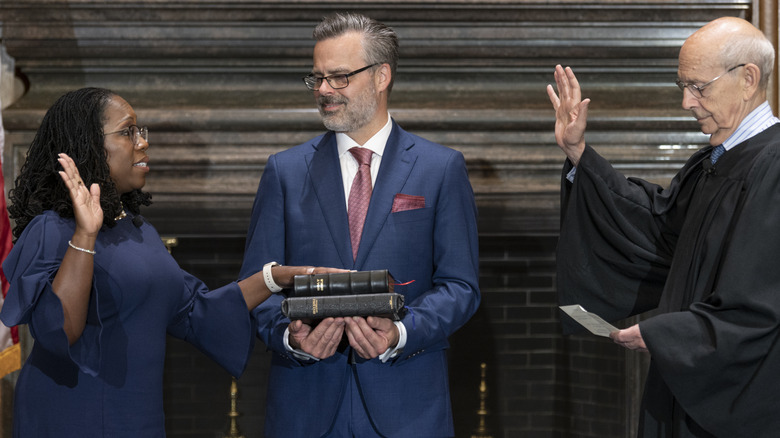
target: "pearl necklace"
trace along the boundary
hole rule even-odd
[[[118,221],[126,217],[127,215],[124,209],[125,208],[123,208],[120,214],[116,217],[115,216],[115,221]]]

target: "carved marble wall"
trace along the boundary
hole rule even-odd
[[[585,1],[389,2],[157,1],[4,1],[0,7],[3,15],[3,42],[31,86],[25,97],[5,113],[13,165],[17,166],[44,110],[64,91],[86,85],[109,86],[130,101],[152,134],[152,169],[147,188],[155,194],[156,206],[148,212],[163,232],[232,234],[245,232],[247,210],[267,156],[322,131],[311,98],[299,79],[310,68],[311,28],[327,12],[347,9],[363,11],[396,27],[402,42],[402,58],[391,102],[393,116],[406,127],[465,152],[482,209],[502,211],[502,225],[518,229],[538,225],[538,214],[554,217],[557,200],[557,169],[562,156],[551,144],[551,110],[544,90],[556,62],[576,67],[586,94],[594,100],[589,141],[606,147],[605,153],[627,170],[636,168],[642,175],[663,181],[678,162],[703,142],[689,117],[679,107],[679,92],[674,86],[676,53],[682,41],[703,22],[719,15],[747,15],[751,1],[695,2],[685,8],[674,2]]]
[[[63,92],[85,86],[109,87],[132,103],[142,124],[149,125],[151,168],[147,186],[156,203],[144,212],[163,234],[177,236],[182,242],[230,242],[223,246],[240,249],[257,184],[268,156],[316,135],[323,130],[310,95],[299,78],[310,71],[313,27],[326,13],[344,10],[361,11],[394,27],[401,39],[401,60],[390,104],[393,117],[408,130],[464,152],[479,206],[483,272],[491,274],[483,286],[484,310],[478,326],[467,327],[462,339],[479,339],[478,327],[490,326],[497,391],[494,415],[502,418],[497,436],[519,436],[528,430],[552,436],[605,436],[598,427],[575,433],[555,421],[563,416],[586,416],[588,402],[570,396],[580,369],[600,366],[591,357],[611,354],[622,392],[603,396],[606,411],[635,402],[639,363],[600,344],[594,348],[578,338],[560,339],[554,308],[554,260],[550,260],[558,224],[559,174],[563,156],[554,144],[552,111],[545,91],[556,63],[573,66],[591,103],[588,141],[625,173],[665,184],[693,151],[708,142],[688,113],[680,109],[680,91],[675,87],[677,50],[688,35],[710,19],[727,15],[744,17],[762,26],[777,45],[778,4],[772,0],[650,0],[637,2],[630,0],[354,1],[184,0],[3,0],[0,4],[2,43],[13,58],[26,93],[2,114],[7,132],[4,171],[8,188],[45,111]],[[534,414],[532,404],[517,406],[505,392],[516,385],[532,385],[532,376],[554,389],[549,425],[517,424],[512,418]],[[511,280],[519,269],[535,276],[537,267],[546,277],[543,285]],[[633,418],[629,406],[620,417],[617,436],[628,436]],[[584,363],[564,359],[572,349],[584,354]],[[550,340],[549,344],[517,343],[519,330],[529,334],[522,341]],[[232,264],[225,263],[229,279],[241,254],[230,254]],[[568,374],[566,378],[534,371],[551,369]],[[519,351],[527,360],[525,366],[512,362]],[[531,330],[524,324],[538,317],[541,322]],[[464,358],[463,352],[455,342],[453,357]],[[522,317],[507,316],[514,309],[523,309]],[[777,80],[771,98],[777,109]]]

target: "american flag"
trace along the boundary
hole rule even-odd
[[[4,376],[21,368],[21,351],[19,343],[18,331],[16,326],[10,328],[0,323],[0,377]],[[12,247],[12,234],[10,222],[7,211],[4,184],[4,179],[2,169],[2,161],[4,142],[5,139],[1,113],[0,114],[0,195],[0,240],[0,264],[2,264]],[[9,288],[9,284],[0,266],[0,282],[2,285],[2,296],[0,299],[0,308],[1,308]],[[4,68],[0,68],[0,80],[2,80],[3,72]],[[2,108],[2,103],[0,100],[0,108]],[[0,61],[0,66],[4,63]]]

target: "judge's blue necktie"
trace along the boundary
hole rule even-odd
[[[711,156],[711,160],[712,164],[715,164],[718,159],[725,153],[725,148],[722,144],[717,146],[712,150]]]

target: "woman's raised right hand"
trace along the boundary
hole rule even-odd
[[[58,160],[63,168],[59,173],[68,190],[72,201],[77,230],[93,236],[97,235],[103,223],[103,213],[100,202],[100,185],[93,183],[88,189],[84,183],[73,160],[66,154],[62,153],[58,155]]]

